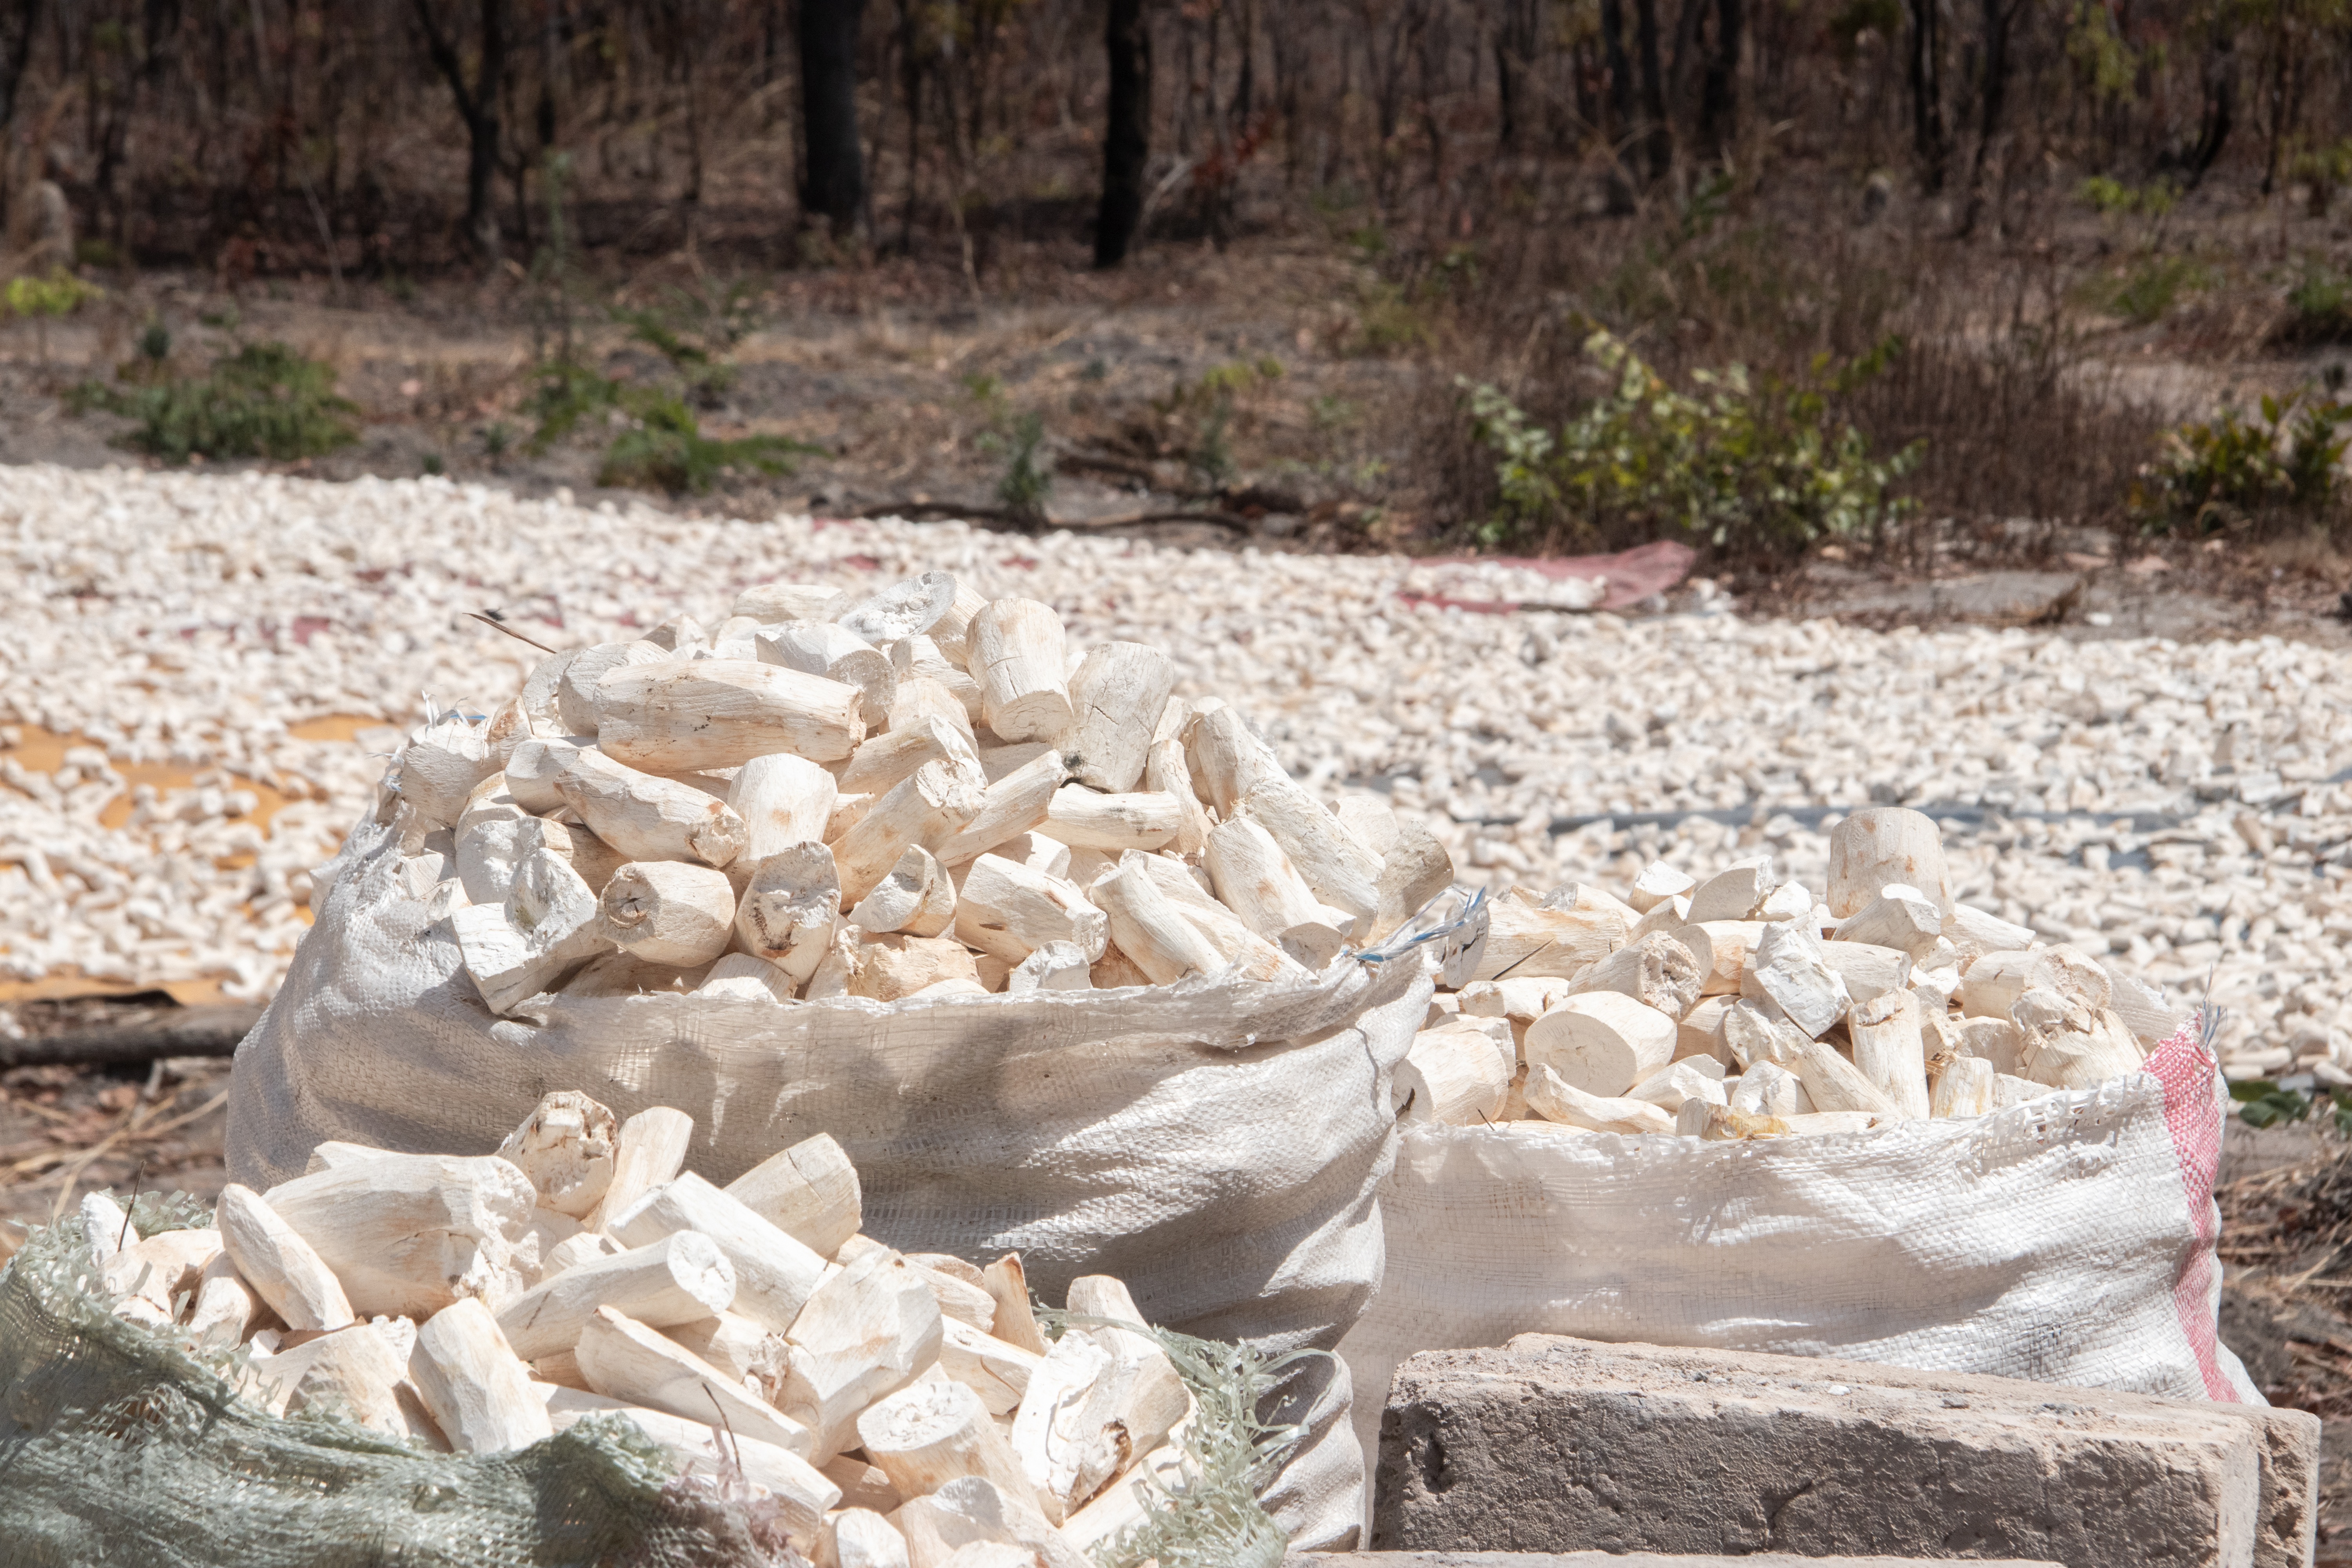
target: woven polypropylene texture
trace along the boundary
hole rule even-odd
[[[1915,1121],[1864,1133],[1740,1142],[1562,1133],[1538,1127],[1408,1127],[1381,1201],[1388,1242],[1387,1275],[1376,1301],[1344,1342],[1360,1436],[1375,1433],[1395,1366],[1415,1351],[1500,1344],[1519,1332],[1853,1359],[2189,1398],[2262,1399],[2213,1331],[2219,1289],[2210,1181],[2222,1108],[2210,1059],[2184,1036],[2158,1049],[2141,1073],[1969,1120]]]
[[[668,1458],[631,1425],[593,1420],[510,1455],[475,1457],[424,1453],[331,1415],[281,1420],[236,1398],[219,1366],[204,1363],[166,1339],[112,1316],[91,1281],[89,1248],[78,1218],[38,1231],[0,1274],[0,1564],[13,1568],[763,1568],[774,1560],[753,1546],[746,1521],[724,1502],[672,1481]]]
[[[891,1246],[982,1259],[1019,1250],[1034,1289],[1053,1301],[1082,1273],[1119,1276],[1149,1320],[1205,1339],[1250,1341],[1268,1350],[1334,1347],[1381,1278],[1381,1233],[1374,1194],[1394,1145],[1388,1078],[1423,1017],[1431,983],[1418,964],[1338,963],[1314,980],[1276,984],[1216,975],[1160,988],[939,998],[888,1005],[855,997],[794,1004],[677,994],[541,999],[512,1018],[490,1015],[464,969],[449,927],[408,891],[397,837],[364,821],[312,900],[320,913],[273,1005],[237,1052],[226,1151],[232,1174],[258,1190],[301,1174],[312,1147],[329,1139],[408,1151],[490,1152],[550,1089],[580,1089],[625,1116],[657,1104],[686,1111],[696,1122],[688,1166],[721,1184],[797,1140],[823,1131],[838,1140],[859,1172],[866,1233]]]

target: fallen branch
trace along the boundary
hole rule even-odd
[[[33,1066],[106,1066],[142,1063],[171,1058],[232,1056],[239,1041],[259,1018],[262,1009],[257,1005],[216,1005],[172,1010],[142,1021],[16,1039],[0,1039],[0,1068]]]

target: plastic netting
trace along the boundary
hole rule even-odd
[[[0,1273],[0,1568],[806,1568],[763,1505],[729,1480],[677,1476],[667,1454],[625,1418],[593,1416],[524,1450],[484,1458],[425,1452],[324,1410],[280,1419],[236,1395],[244,1350],[205,1353],[113,1315],[79,1217],[37,1230]],[[1283,1533],[1256,1498],[1300,1439],[1302,1428],[1265,1419],[1289,1372],[1326,1352],[1272,1352],[1148,1329],[1160,1342],[1199,1401],[1172,1483],[1137,1477],[1145,1518],[1093,1553],[1104,1568],[1276,1568],[1286,1552]],[[131,1212],[140,1237],[201,1221],[195,1203],[148,1195]],[[1041,1311],[1051,1326],[1106,1327],[1100,1321]]]
[[[798,1563],[766,1529],[760,1510],[711,1484],[676,1477],[668,1456],[626,1421],[593,1418],[522,1450],[488,1458],[425,1453],[328,1413],[279,1419],[234,1396],[232,1355],[203,1360],[163,1336],[112,1316],[79,1218],[37,1231],[0,1274],[0,1563],[14,1568],[765,1568]]]

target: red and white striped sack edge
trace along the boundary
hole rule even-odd
[[[1521,1332],[1851,1359],[2186,1397],[2265,1403],[2215,1331],[2221,1283],[2212,1188],[2227,1102],[2213,1062],[2187,1026],[2148,1056],[2142,1071],[2090,1089],[2061,1092],[1977,1120],[1915,1121],[1864,1133],[1738,1142],[1409,1123],[1380,1196],[1387,1251],[1384,1282],[1340,1350],[1354,1377],[1356,1427],[1371,1454],[1393,1369],[1416,1351],[1498,1344]]]

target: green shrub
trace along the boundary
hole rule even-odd
[[[2352,406],[2334,396],[2310,398],[2302,390],[2284,398],[2263,396],[2258,420],[2244,419],[2228,405],[2210,422],[2184,424],[2164,436],[2157,459],[2143,468],[2132,498],[2132,509],[2150,532],[2182,528],[2209,531],[2270,513],[2318,514],[2335,500],[2340,485],[2338,465],[2352,439],[2337,433],[2352,421]]]
[[[95,406],[139,423],[120,443],[178,465],[197,455],[211,458],[262,457],[283,461],[320,455],[355,440],[357,405],[335,394],[331,367],[301,355],[280,342],[247,344],[216,362],[203,378],[173,378],[119,387],[86,381],[70,397],[77,413]]]
[[[2292,314],[2278,334],[2290,342],[2311,344],[2352,341],[2352,274],[2323,264],[2308,265],[2286,299]]]
[[[771,476],[793,473],[794,457],[822,450],[781,436],[758,436],[723,440],[702,436],[696,417],[679,395],[624,387],[619,401],[633,424],[609,445],[598,476],[600,485],[665,489],[671,493],[706,493],[727,470],[752,470]]]
[[[2102,304],[2110,312],[2138,325],[2151,325],[2166,315],[2183,292],[2206,286],[2211,277],[2207,268],[2190,258],[2180,257],[2155,257],[2137,262],[2105,297]]]
[[[1888,458],[1874,458],[1861,432],[1833,417],[1830,400],[1876,374],[1900,348],[1895,339],[1842,368],[1819,355],[1799,379],[1753,378],[1743,365],[1694,374],[1701,395],[1679,393],[1612,333],[1597,330],[1584,342],[1584,357],[1609,377],[1609,387],[1553,434],[1537,425],[1494,386],[1457,382],[1468,395],[1475,438],[1496,454],[1500,507],[1478,532],[1485,544],[1525,542],[1566,531],[1603,538],[1633,531],[1695,533],[1720,547],[1787,551],[1821,536],[1864,536],[1909,509],[1891,490],[1918,459],[1916,446]]]

